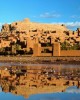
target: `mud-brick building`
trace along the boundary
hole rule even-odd
[[[19,51],[22,50],[20,51],[26,52],[28,53],[33,51],[33,56],[80,56],[79,49],[78,51],[74,50],[61,50],[61,44],[65,41],[72,46],[78,44],[80,44],[80,28],[76,28],[78,29],[75,31],[69,30],[66,26],[62,24],[63,25],[59,24],[52,24],[42,23],[32,22],[27,18],[22,21],[12,22],[14,23],[8,24],[4,24],[2,27],[0,35],[0,49],[2,48],[6,48],[6,47],[10,48],[11,51],[8,53],[16,54],[18,50]]]

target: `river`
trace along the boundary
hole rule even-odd
[[[71,87],[68,88],[68,90],[67,88],[65,92],[52,93],[44,94],[38,94],[32,95],[28,98],[24,98],[23,96],[17,96],[10,93],[5,93],[1,91],[1,87],[0,90],[0,100],[80,100],[80,89],[76,89],[78,88],[75,86]]]
[[[23,97],[25,96],[19,95],[17,93],[17,95],[10,92],[3,92],[1,86],[0,89],[0,100],[80,100],[80,89],[75,86],[70,86],[72,87],[68,87],[64,92],[60,92],[48,93],[40,93],[31,95],[27,98]],[[61,64],[60,65],[54,64],[56,65],[51,64],[47,65],[49,64],[28,64],[14,63],[0,63],[1,68],[3,66],[15,66],[13,65],[18,66],[33,66],[31,67],[35,66],[33,67],[44,66],[49,66],[47,67],[52,66],[57,67],[55,66],[59,67],[63,67],[64,69],[64,67],[73,68],[80,68],[80,65],[75,65],[67,64],[69,65]],[[77,71],[79,75],[80,71],[76,70],[76,73]],[[66,73],[68,73],[66,72],[69,71],[68,69],[67,71],[65,69]],[[71,72],[72,69],[70,69]],[[60,72],[60,69],[59,70]]]

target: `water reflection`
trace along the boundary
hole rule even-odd
[[[0,94],[0,100],[27,100],[22,96],[16,96],[10,93],[6,93],[2,92]]]
[[[30,98],[26,100],[80,100],[80,89],[76,89],[78,88],[76,86],[72,86],[72,87],[67,88],[65,92],[52,93],[48,94],[50,93],[46,94],[39,94],[30,96]],[[76,95],[76,93],[77,93],[77,94]]]
[[[80,100],[80,96],[78,99],[78,94],[80,94],[80,89],[76,89],[80,87],[80,68],[79,66],[75,67],[76,65],[74,66],[68,65],[68,67],[64,65],[54,65],[50,66],[46,65],[31,66],[27,65],[28,66],[1,66],[0,69],[0,84],[2,89],[0,89],[0,91],[4,91],[0,93],[0,97],[2,93],[2,95],[5,95],[14,96],[12,94],[16,95],[22,95],[18,97],[22,99],[20,100],[24,100],[23,95],[24,97],[29,99],[26,100],[65,100],[63,99],[68,100],[70,99],[66,96],[70,95],[71,97],[72,93],[77,95],[77,99],[73,99],[76,100]],[[67,91],[66,88],[71,86],[77,86],[77,88],[75,87],[68,88]],[[14,100],[18,100],[16,96],[15,97],[16,99]],[[43,93],[49,93],[47,94],[41,94]],[[53,92],[57,92],[58,93],[53,93]],[[66,89],[66,92],[63,91],[65,91]],[[4,94],[7,93],[9,94]],[[13,93],[11,94],[9,93]],[[4,100],[3,98],[2,100]],[[4,92],[6,93],[3,93]],[[64,93],[61,93],[62,92]],[[49,94],[50,93],[52,94]]]
[[[2,88],[0,86],[0,92],[2,92]]]
[[[27,99],[21,96],[16,96],[10,93],[6,93],[2,92],[0,94],[0,100],[7,100],[5,99],[10,100],[10,99],[13,100],[80,100],[80,93],[76,91],[80,91],[80,89],[76,89],[78,88],[74,86],[68,88],[67,89],[65,92],[52,93],[44,94],[38,94],[32,95]],[[74,92],[72,92],[73,89]],[[70,91],[69,93],[67,92]]]
[[[35,67],[42,66],[52,66],[65,67],[79,67],[80,65],[78,64],[34,64],[30,63],[32,64],[28,63],[23,63],[17,62],[13,63],[15,62],[7,62],[3,63],[5,62],[0,62],[0,66],[37,66]]]
[[[64,92],[71,93],[80,93],[80,89],[79,89],[75,86],[74,86],[67,88],[68,89]]]

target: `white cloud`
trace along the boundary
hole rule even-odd
[[[65,23],[66,26],[75,27],[80,27],[80,22],[69,22]]]
[[[78,27],[76,28],[80,27],[80,22],[76,22],[78,21],[74,22],[55,22],[52,24],[63,24],[68,27]]]
[[[80,17],[80,16],[76,15],[72,15],[71,18],[74,18],[79,19]]]
[[[61,16],[62,15],[55,13],[57,12],[53,12],[49,13],[51,12],[48,12],[41,14],[38,16],[34,16],[32,17],[44,18],[57,18]]]
[[[48,13],[41,14],[40,17],[43,18],[56,18],[61,16],[61,15],[56,13],[52,13],[46,12]]]
[[[1,26],[5,23],[0,23],[0,27]]]

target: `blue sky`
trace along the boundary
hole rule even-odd
[[[22,20],[25,18],[30,18],[31,21],[35,22],[50,23],[61,23],[65,24],[70,28],[76,29],[74,28],[79,27],[80,27],[80,0],[0,0],[0,25],[2,25],[4,23],[10,23],[15,21]]]

